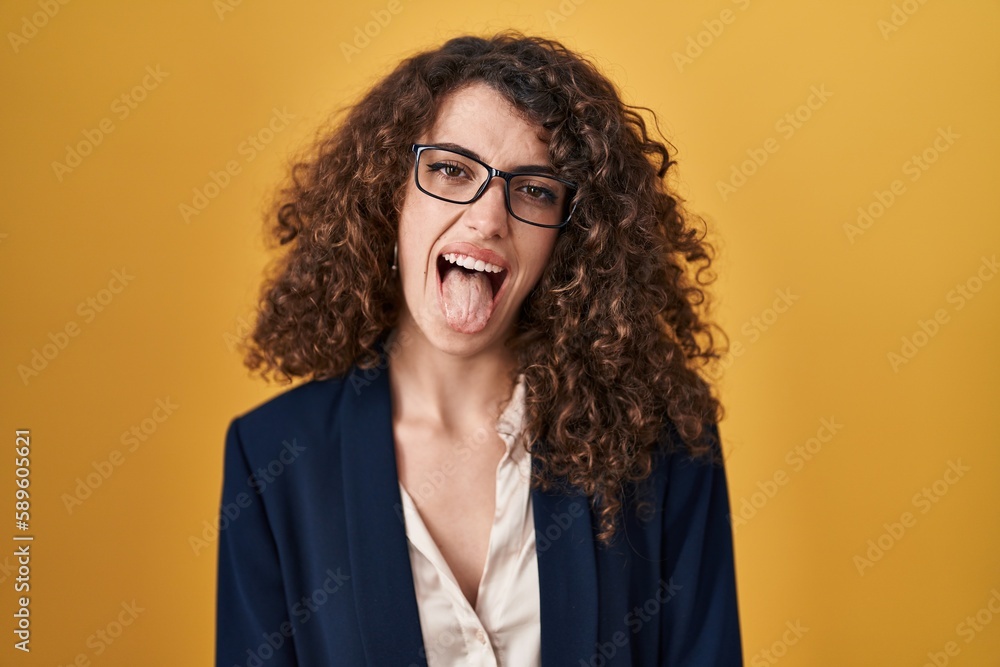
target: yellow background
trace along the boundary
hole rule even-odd
[[[83,653],[95,665],[210,665],[214,639],[215,543],[196,554],[189,541],[217,519],[224,434],[228,419],[286,388],[250,380],[231,344],[249,321],[266,255],[261,238],[261,207],[282,175],[289,152],[303,145],[331,110],[355,97],[404,56],[457,34],[513,27],[557,38],[591,56],[621,87],[627,101],[653,108],[678,152],[677,186],[691,208],[708,219],[719,247],[718,317],[738,348],[720,385],[729,414],[722,424],[734,512],[746,501],[757,513],[735,530],[744,651],[747,665],[922,665],[954,641],[947,665],[1000,665],[1000,614],[971,636],[959,625],[985,607],[1000,584],[997,399],[1000,386],[1000,281],[984,263],[1000,251],[998,204],[1000,2],[825,2],[812,1],[653,3],[584,0],[443,4],[417,0],[343,3],[69,3],[47,18],[40,3],[17,0],[0,7],[4,150],[0,165],[3,334],[2,361],[2,541],[13,535],[14,429],[32,429],[32,654],[13,651],[11,547],[0,550],[0,664],[64,665]],[[118,449],[124,459],[89,497],[69,512],[63,498]],[[41,371],[24,381],[17,369],[74,321],[80,329]],[[232,159],[241,170],[188,222],[179,211]],[[114,129],[68,174],[52,167],[107,118]],[[110,646],[91,639],[134,600],[143,611]],[[723,199],[719,186],[768,142],[767,160]],[[888,200],[897,179],[895,199],[860,235],[846,232],[863,208]],[[144,422],[156,429],[132,452],[122,445],[121,434]],[[798,469],[793,451],[820,434],[828,441]],[[242,143],[272,123],[281,128],[259,152]],[[879,538],[889,549],[867,568],[857,562]],[[905,363],[892,364],[888,353],[902,354],[904,337],[921,344]],[[914,518],[897,539],[886,532],[906,511]],[[118,102],[146,79],[127,118]],[[155,422],[157,399],[177,406],[163,423]],[[913,498],[936,483],[943,495],[933,504]],[[933,164],[916,173],[906,162],[926,151]],[[780,120],[797,112],[804,120],[791,136]],[[780,291],[793,296],[792,305],[771,311]],[[951,461],[969,470],[942,483]],[[840,425],[831,439],[821,428],[823,418]],[[116,270],[133,276],[124,287],[112,280]],[[972,295],[959,309],[958,284]],[[79,304],[104,299],[100,313]],[[799,637],[785,632],[793,624],[809,629]],[[928,325],[940,308],[946,321]],[[275,109],[295,118],[278,123]]]

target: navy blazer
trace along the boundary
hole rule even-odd
[[[379,369],[357,369],[333,379],[306,382],[231,420],[226,437],[219,529],[216,664],[221,667],[426,666],[397,476],[387,361],[384,348]],[[671,448],[658,451],[649,483],[656,515],[639,519],[628,505],[614,541],[608,548],[596,542],[596,521],[582,493],[532,490],[540,596],[541,659],[543,667],[660,666],[742,666],[741,643],[727,486],[724,467]]]

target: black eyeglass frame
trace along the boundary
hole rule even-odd
[[[494,177],[501,177],[504,181],[505,204],[508,212],[515,218],[524,223],[543,228],[563,228],[569,223],[578,203],[574,201],[564,221],[556,225],[547,225],[527,220],[517,215],[512,209],[510,197],[510,182],[512,178],[520,176],[529,176],[542,177],[558,181],[572,190],[570,194],[571,199],[576,195],[577,185],[570,181],[560,178],[548,173],[530,172],[508,172],[497,169],[474,157],[453,149],[431,144],[419,144],[413,143],[410,149],[415,153],[414,168],[414,175],[415,183],[420,191],[429,196],[447,202],[459,204],[471,204],[481,197]],[[434,149],[454,153],[474,162],[482,166],[487,170],[488,176],[473,197],[466,201],[462,201],[446,198],[432,193],[422,187],[419,181],[419,174],[420,154],[427,149]]]

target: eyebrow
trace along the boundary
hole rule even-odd
[[[556,176],[556,172],[551,166],[542,164],[526,164],[524,165],[519,165],[508,171],[515,173],[524,172],[540,172],[549,174]],[[480,155],[473,150],[457,144],[449,142],[439,142],[433,144],[442,148],[446,148],[466,155],[470,157],[481,161],[486,162]]]

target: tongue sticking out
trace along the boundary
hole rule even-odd
[[[442,278],[442,304],[446,320],[453,330],[463,333],[477,333],[485,327],[491,314],[493,293],[489,280],[483,272],[475,271],[470,272],[456,267],[447,269]]]

